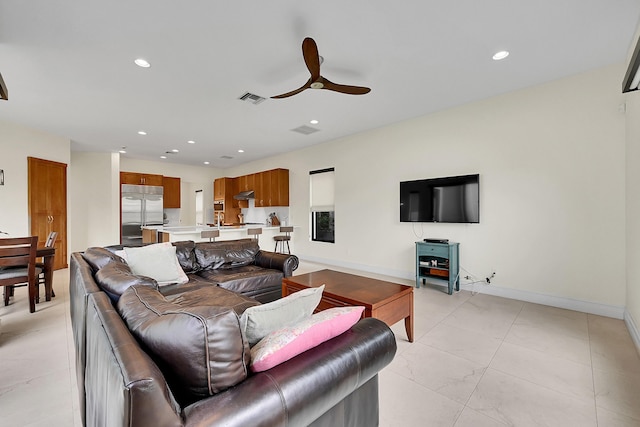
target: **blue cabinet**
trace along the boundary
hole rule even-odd
[[[452,242],[446,243],[433,243],[420,241],[416,243],[416,287],[419,288],[422,280],[423,285],[427,278],[436,278],[448,281],[448,294],[452,295],[454,286],[458,292],[460,283],[459,272],[459,243]]]

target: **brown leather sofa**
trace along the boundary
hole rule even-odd
[[[378,372],[393,359],[396,349],[395,337],[386,325],[376,319],[363,319],[346,332],[273,368],[257,374],[248,373],[245,379],[231,387],[195,401],[185,401],[172,389],[171,374],[162,362],[154,359],[145,346],[136,340],[114,306],[112,300],[98,285],[95,279],[96,269],[79,253],[72,253],[70,265],[71,318],[76,352],[76,369],[82,418],[85,426],[324,426],[374,426],[378,424]],[[239,293],[207,284],[214,292],[215,305],[233,305],[237,314],[247,307],[259,303],[248,295],[252,290],[242,286],[237,277],[229,281]],[[202,275],[197,271],[189,274],[191,281],[178,292],[178,287],[168,290],[167,299],[184,300],[202,290],[208,274]],[[145,286],[143,277],[126,276],[137,286]],[[275,258],[270,261],[273,265],[285,262],[284,258]],[[274,294],[262,292],[260,296]]]
[[[215,284],[220,287],[255,299],[262,303],[268,302],[281,298],[282,294],[281,282],[283,277],[290,277],[300,264],[296,255],[283,254],[261,250],[256,240],[252,239],[240,239],[236,240],[211,242],[199,242],[189,241],[173,242],[180,265],[194,285],[198,287],[207,282]],[[162,292],[166,295],[184,291],[184,285],[169,287],[163,287]],[[113,245],[105,248],[115,253],[122,249],[122,245]]]

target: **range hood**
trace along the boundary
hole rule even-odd
[[[254,191],[252,190],[248,190],[250,191],[244,191],[232,197],[235,199],[238,200],[245,200],[254,199],[255,197]]]

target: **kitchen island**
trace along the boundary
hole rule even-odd
[[[259,237],[259,245],[264,250],[273,251],[275,245],[274,236],[281,234],[279,226],[268,226],[256,224],[251,224],[241,225],[204,226],[148,226],[143,228],[143,243],[168,242],[191,240],[197,242],[209,240],[201,237],[201,231],[219,230],[220,234],[215,241],[234,240],[241,239],[250,237],[246,231],[251,228],[262,228],[262,233]]]

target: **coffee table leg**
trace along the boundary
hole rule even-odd
[[[414,339],[413,336],[414,326],[413,321],[413,317],[412,315],[406,318],[405,319],[405,327],[407,335],[409,342],[413,343]]]
[[[405,318],[405,328],[409,342],[413,343],[414,339],[414,296],[412,291],[409,298],[410,302],[410,308],[409,312],[410,312],[409,316]]]

